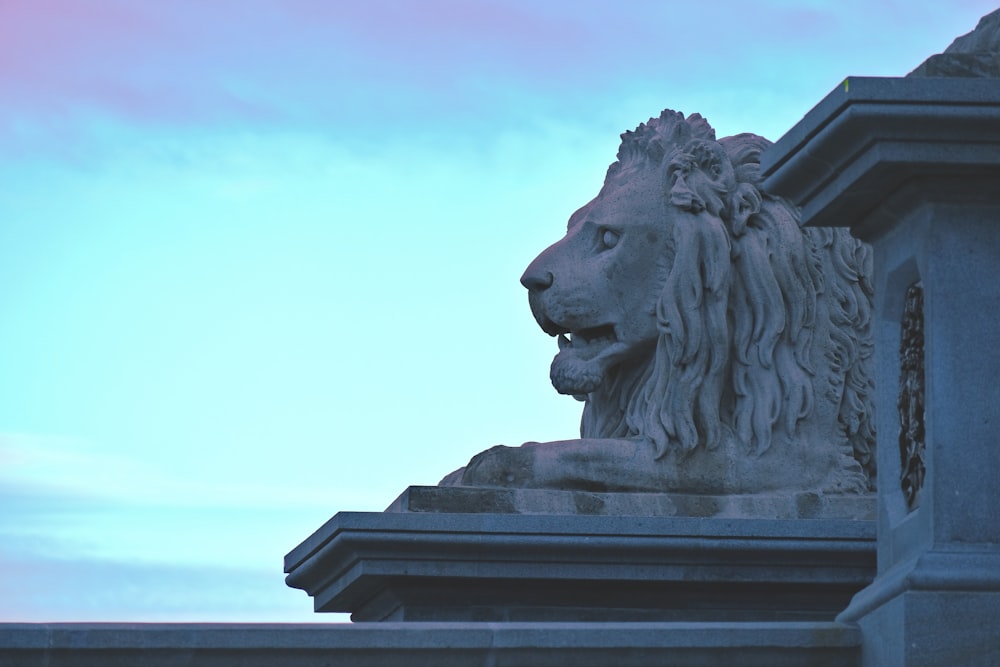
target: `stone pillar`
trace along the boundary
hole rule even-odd
[[[853,234],[874,246],[878,475],[878,573],[874,582],[858,594],[837,620],[858,622],[863,632],[864,666],[1000,665],[1000,81],[984,79],[898,79],[848,78],[764,155],[765,189],[801,205],[804,225],[850,226]]]

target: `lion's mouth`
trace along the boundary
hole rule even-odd
[[[592,358],[619,340],[614,325],[609,324],[572,330],[560,326],[550,321],[546,330],[551,335],[556,336],[560,351],[571,350],[584,358]]]
[[[624,350],[625,346],[620,340],[614,325],[608,324],[571,330],[547,320],[544,327],[552,335],[557,337],[559,352],[554,359],[550,371],[550,376],[555,387],[560,393],[573,395],[583,400],[586,395],[596,390],[602,382],[609,367]]]
[[[604,346],[617,340],[617,336],[613,325],[604,325],[596,327],[585,328],[575,332],[569,331],[560,332],[558,336],[558,344],[560,349],[565,349],[571,347],[578,348],[596,345]]]

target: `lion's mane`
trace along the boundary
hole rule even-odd
[[[622,136],[617,162],[608,169],[608,182],[625,179],[637,170],[655,168],[675,174],[673,184],[665,175],[663,195],[668,203],[690,211],[673,227],[673,260],[656,311],[659,335],[653,354],[621,369],[588,398],[581,426],[583,438],[647,437],[661,458],[671,451],[683,454],[701,446],[713,449],[730,437],[754,456],[769,449],[776,427],[793,438],[799,423],[813,411],[817,391],[839,408],[838,421],[855,458],[874,481],[872,378],[870,249],[841,228],[800,228],[795,207],[760,190],[760,155],[771,143],[757,135],[741,134],[716,141],[714,131],[700,115],[685,116],[669,110]],[[817,364],[816,345],[824,350]]]

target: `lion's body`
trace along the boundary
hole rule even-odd
[[[572,216],[566,236],[541,254],[523,275],[535,316],[545,331],[561,339],[550,373],[556,390],[586,399],[580,439],[489,450],[473,459],[458,484],[706,493],[744,493],[785,490],[864,491],[873,479],[869,250],[841,229],[800,229],[796,212],[788,205],[757,190],[760,152],[769,144],[758,136],[741,135],[717,141],[705,120],[668,111],[627,134],[599,195]]]

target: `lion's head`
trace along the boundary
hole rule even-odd
[[[621,148],[598,196],[571,215],[566,236],[540,254],[522,275],[533,314],[544,331],[558,338],[560,348],[551,366],[551,379],[557,391],[586,400],[581,429],[584,439],[643,439],[653,447],[657,461],[669,457],[679,461],[698,451],[726,450],[760,458],[778,442],[789,444],[807,469],[811,450],[824,447],[849,461],[857,480],[874,479],[870,320],[870,253],[843,229],[800,229],[796,210],[759,189],[759,156],[770,142],[749,133],[717,140],[704,118],[666,111],[622,136]]]

